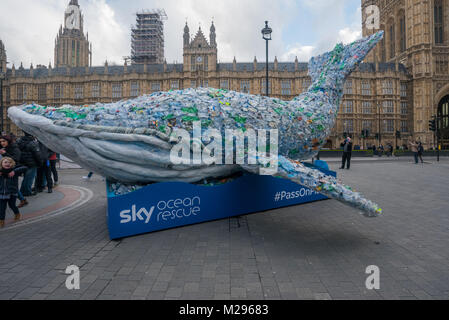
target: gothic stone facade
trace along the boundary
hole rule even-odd
[[[67,66],[72,67],[83,67],[92,65],[91,61],[92,57],[91,52],[92,48],[87,37],[84,34],[84,23],[79,4],[78,5],[78,0],[72,0],[69,4],[64,16],[64,27],[61,25],[55,40],[54,57],[54,63],[55,67],[63,67]]]
[[[377,5],[380,9],[380,28],[386,31],[384,40],[369,57],[368,61],[386,63],[400,63],[406,67],[410,75],[413,86],[411,94],[411,116],[413,120],[411,130],[415,137],[419,137],[426,145],[433,145],[434,135],[429,130],[429,120],[438,113],[445,120],[440,123],[443,137],[442,145],[449,148],[449,130],[447,105],[449,101],[449,0],[362,0],[362,12],[365,13],[366,6]],[[363,30],[365,36],[374,31],[367,29],[367,24],[363,23]],[[364,14],[363,21],[368,18]]]

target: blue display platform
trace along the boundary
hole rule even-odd
[[[108,208],[108,227],[111,240],[151,232],[210,221],[264,211],[327,199],[328,198],[310,189],[287,180],[273,177],[245,174],[232,181],[222,185],[212,186],[203,186],[177,182],[157,183],[146,186],[129,194],[117,196],[111,191],[111,184],[107,180]],[[336,177],[336,173],[322,168],[316,168],[327,174]]]

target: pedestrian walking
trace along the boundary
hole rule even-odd
[[[20,149],[15,142],[15,137],[11,135],[7,136],[4,136],[0,137],[0,155],[3,157],[9,157],[13,159],[16,163],[18,165],[20,165],[21,153]],[[21,201],[17,208],[20,208],[28,204],[28,202],[26,199],[18,189],[18,199]]]
[[[93,174],[93,172],[89,172],[87,176],[83,176],[83,179],[89,181],[90,181],[91,178]]]
[[[41,156],[39,146],[37,142],[31,134],[25,133],[25,136],[20,139],[17,143],[21,152],[21,158],[20,163],[28,168],[26,172],[20,188],[20,192],[22,193],[24,197],[35,195],[37,193],[32,191],[32,185],[35,178],[37,171],[37,167],[42,163]]]
[[[414,156],[415,164],[418,164],[418,146],[419,146],[417,142],[415,141],[409,140],[409,146],[411,151],[412,151]]]
[[[418,156],[422,164],[424,163],[423,158],[424,149],[422,144],[420,141],[418,144]]]
[[[15,162],[12,158],[8,157],[3,157],[0,161],[0,228],[3,228],[5,224],[6,209],[8,205],[13,212],[15,216],[14,220],[18,222],[21,218],[21,215],[16,205],[17,196],[18,190],[18,178],[20,174],[26,172],[27,168],[23,166],[16,166]]]
[[[55,152],[49,149],[50,157],[49,155],[50,166],[50,170],[53,176],[53,182],[54,186],[58,185],[58,173],[56,168],[56,164],[58,160],[57,155]]]
[[[35,188],[37,192],[42,192],[45,187],[44,181],[45,177],[47,184],[48,193],[52,193],[53,183],[51,175],[50,162],[49,158],[53,152],[49,150],[46,146],[39,141],[39,147],[41,155],[41,161],[40,166],[37,167],[37,172],[35,184]]]
[[[383,148],[385,147],[381,144],[380,144],[378,149],[378,153],[379,157],[382,157],[385,149]]]
[[[387,156],[389,157],[393,155],[393,147],[391,143],[390,142],[387,146]]]
[[[350,164],[352,153],[353,144],[352,143],[351,138],[347,137],[345,140],[342,144],[343,150],[342,163],[342,167],[341,165],[340,169],[344,169],[346,164],[348,171],[350,168]]]

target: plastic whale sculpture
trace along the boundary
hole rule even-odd
[[[213,128],[224,134],[227,129],[242,130],[278,130],[278,146],[277,171],[271,175],[285,178],[313,189],[325,195],[357,208],[367,217],[375,217],[383,212],[378,205],[364,198],[349,187],[340,183],[334,178],[304,165],[299,161],[309,159],[316,155],[325,142],[335,124],[342,96],[345,80],[383,36],[383,31],[354,42],[348,45],[338,44],[334,50],[311,59],[309,63],[309,74],[313,80],[309,90],[288,102],[277,99],[212,88],[203,88],[161,92],[115,103],[80,106],[47,107],[34,104],[8,108],[8,115],[17,126],[36,137],[50,148],[70,158],[85,168],[100,174],[112,180],[124,183],[144,183],[169,181],[194,182],[213,177],[224,177],[243,170],[259,174],[264,167],[259,164],[174,164],[170,156],[177,137],[177,130],[183,129],[193,134],[195,124],[201,124],[201,133]],[[199,143],[204,147],[204,140]]]

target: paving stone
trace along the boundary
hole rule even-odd
[[[183,292],[190,292],[188,293],[194,292],[198,292],[199,288],[200,287],[198,283],[191,282],[185,283]]]
[[[181,287],[169,287],[165,295],[166,298],[180,298],[182,296],[183,288]]]
[[[217,293],[230,293],[230,291],[231,289],[229,284],[223,283],[216,283],[214,287],[214,292]]]
[[[48,295],[47,294],[37,293],[35,294],[29,299],[34,300],[44,300],[46,299]]]
[[[331,296],[327,293],[314,293],[314,296],[315,300],[332,300]]]
[[[29,287],[22,291],[13,298],[18,300],[25,299],[29,299],[37,293],[40,289],[41,288],[37,288]]]
[[[234,298],[245,299],[247,295],[246,288],[241,287],[232,287],[230,288],[231,292],[231,298]]]
[[[0,242],[5,249],[0,254],[0,299],[217,299],[351,299],[447,299],[449,290],[449,248],[447,205],[447,174],[449,167],[449,159],[442,159],[439,165],[435,163],[417,168],[407,161],[369,162],[355,161],[350,171],[338,171],[339,178],[382,206],[385,213],[381,218],[365,219],[355,210],[332,200],[279,209],[237,218],[228,219],[128,238],[110,242],[105,219],[106,205],[104,182],[99,178],[87,184],[78,178],[84,174],[83,170],[61,171],[61,178],[68,184],[92,188],[95,197],[84,207],[48,220],[27,225],[0,233]],[[65,288],[65,268],[72,263],[81,266],[81,291],[71,292]],[[377,265],[380,269],[381,290],[367,290],[365,268],[370,265]],[[409,197],[423,192],[427,194],[417,202]],[[336,169],[339,163],[330,161],[331,169]]]

